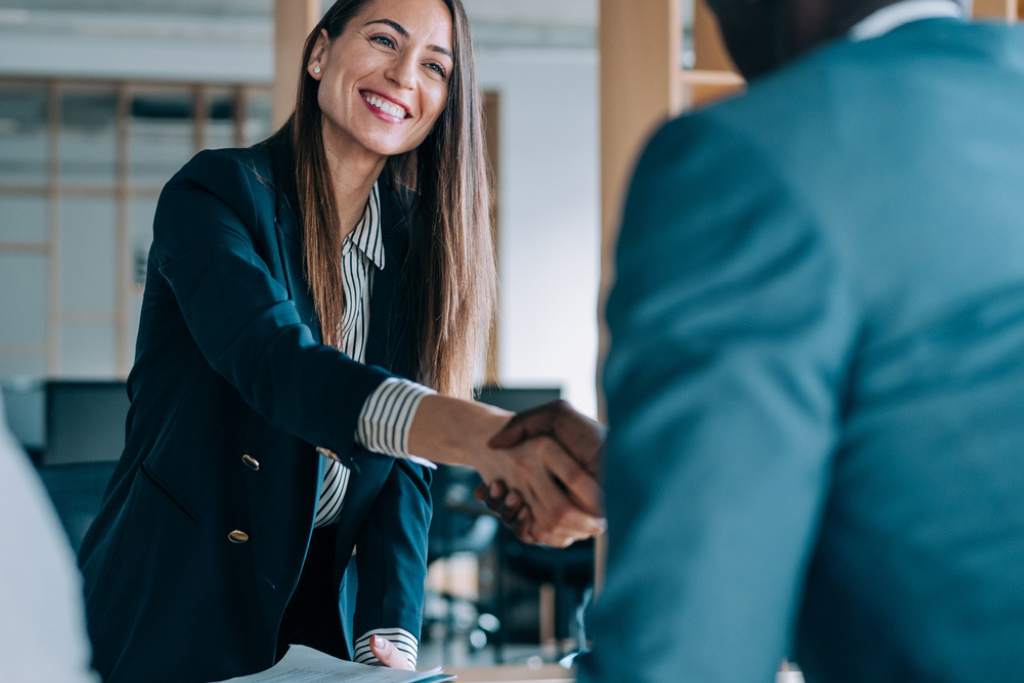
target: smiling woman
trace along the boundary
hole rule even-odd
[[[126,445],[102,507],[79,552],[96,666],[107,682],[194,683],[231,678],[270,667],[293,644],[305,644],[341,658],[411,669],[416,664],[431,512],[431,461],[474,466],[488,483],[500,479],[522,493],[532,512],[532,537],[558,547],[602,531],[597,483],[550,438],[537,439],[498,451],[487,446],[510,414],[468,400],[493,310],[495,280],[479,98],[466,16],[459,0],[338,0],[307,39],[295,112],[283,128],[255,147],[201,152],[164,187],[156,213],[134,368],[129,378],[130,409]],[[355,606],[338,599],[352,557],[359,575]]]
[[[388,0],[337,2],[307,38],[293,131],[306,236],[306,255],[313,293],[324,329],[337,330],[343,297],[337,269],[325,256],[331,254],[361,218],[363,203],[338,194],[340,180],[353,197],[368,195],[368,186],[382,174],[395,186],[415,189],[421,201],[419,213],[432,218],[434,237],[418,253],[423,280],[415,294],[425,356],[438,391],[469,397],[475,365],[493,311],[495,279],[489,220],[489,185],[484,157],[481,104],[475,77],[473,52],[466,16],[460,2]],[[342,163],[346,170],[333,172]],[[334,226],[339,216],[341,231]]]

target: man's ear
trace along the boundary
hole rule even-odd
[[[330,39],[326,29],[322,29],[316,40],[307,65],[307,71],[311,77],[318,81],[322,78],[322,72],[330,43]]]

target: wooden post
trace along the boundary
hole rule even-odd
[[[275,130],[284,123],[293,111],[301,66],[302,51],[307,37],[321,17],[319,0],[275,0],[274,19],[274,38],[275,59],[272,103],[272,114],[273,126]]]
[[[61,338],[62,334],[61,319],[62,303],[61,294],[60,241],[60,216],[61,194],[59,146],[61,127],[61,107],[63,92],[60,82],[55,79],[48,83],[47,186],[48,190],[47,231],[48,258],[47,263],[47,371],[49,376],[54,377],[59,376],[61,368]]]
[[[682,84],[678,76],[682,47],[682,21],[679,3],[672,0],[600,0],[599,39],[600,60],[601,174],[601,266],[599,376],[608,347],[609,339],[603,313],[604,305],[614,280],[614,254],[623,204],[630,175],[644,143],[657,125],[681,109],[683,102]],[[600,591],[604,577],[606,538],[598,538],[595,549],[595,593]],[[604,399],[598,379],[599,415],[605,421]]]
[[[600,66],[602,264],[601,277],[601,309],[614,278],[614,253],[623,203],[630,174],[643,145],[655,126],[682,107],[682,88],[679,78],[682,31],[680,8],[677,2],[662,0],[600,0],[599,42]],[[602,319],[600,359],[607,350],[607,333]]]
[[[500,132],[501,128],[500,113],[501,108],[500,93],[493,91],[483,93],[484,134],[491,180],[490,211],[491,229],[496,265],[500,278],[500,235],[499,224],[500,210],[499,182],[500,174]],[[489,333],[489,340],[485,368],[485,385],[499,385],[500,379],[500,292],[500,287],[496,306],[495,315]]]
[[[1010,23],[1015,23],[1018,18],[1018,0],[974,0],[973,5],[973,15],[975,18],[994,19],[1002,19]]]
[[[233,145],[236,147],[243,147],[247,146],[247,142],[245,132],[245,127],[248,119],[249,87],[239,84],[234,86],[233,91],[234,112],[233,123]]]
[[[133,273],[134,243],[130,221],[131,209],[129,154],[131,111],[131,91],[128,82],[120,82],[117,87],[117,111],[116,134],[117,156],[115,200],[116,204],[116,237],[115,258],[116,262],[115,339],[115,373],[122,378],[127,378],[133,364],[132,354],[129,349],[128,328],[130,322],[129,309],[132,293],[135,287]]]

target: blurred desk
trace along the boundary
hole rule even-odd
[[[575,679],[575,673],[555,664],[547,664],[535,669],[521,665],[503,665],[484,667],[445,669],[445,673],[458,676],[455,683],[572,683]]]

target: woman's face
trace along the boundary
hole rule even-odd
[[[343,32],[332,41],[322,31],[306,69],[319,83],[318,101],[323,115],[325,142],[339,152],[363,150],[382,156],[396,155],[417,148],[428,135],[445,106],[449,80],[454,67],[451,14],[442,0],[373,0],[349,21]]]

